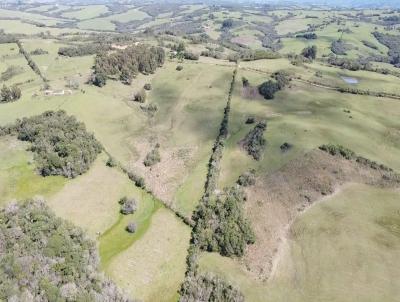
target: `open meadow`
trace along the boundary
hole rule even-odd
[[[0,281],[0,301],[32,301],[39,295],[46,301],[93,301],[103,295],[104,301],[185,302],[210,301],[254,302],[275,301],[398,301],[400,284],[400,194],[400,12],[394,8],[331,8],[327,5],[276,4],[272,5],[179,3],[74,1],[70,3],[22,1],[0,5],[0,199],[0,237],[12,241],[22,234],[40,234],[41,239],[31,245],[43,253],[37,264],[58,263],[43,271],[53,274],[38,281],[33,271],[22,270],[26,260],[0,248],[0,274],[9,277],[9,281]],[[111,281],[86,280],[79,268],[89,271],[97,268]],[[56,216],[68,222],[57,234],[43,234],[48,226],[53,232],[61,223]],[[82,248],[83,257],[69,248],[77,237]],[[8,232],[7,220],[18,226]],[[129,299],[120,298],[119,287]],[[74,282],[60,284],[64,277]],[[84,285],[92,290],[82,293]],[[99,287],[109,292],[107,298]],[[87,236],[93,243],[83,242]]]

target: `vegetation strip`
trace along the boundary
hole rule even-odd
[[[20,53],[24,56],[28,64],[31,68],[44,82],[48,82],[48,80],[42,73],[37,65],[33,60],[30,55],[23,47],[22,43],[18,40],[16,42],[17,46],[18,45]]]
[[[199,240],[199,234],[197,233],[201,228],[203,223],[207,224],[210,221],[202,220],[206,217],[201,217],[201,213],[214,213],[214,209],[209,203],[214,194],[219,175],[219,167],[222,153],[228,133],[228,125],[232,95],[233,93],[238,68],[236,65],[232,78],[229,90],[227,103],[224,109],[224,115],[220,127],[219,133],[214,144],[208,166],[208,171],[204,190],[204,194],[196,211],[193,215],[196,221],[192,233],[191,241],[186,262],[187,266],[187,270],[185,274],[185,280],[181,287],[180,294],[180,302],[192,302],[202,300],[206,301],[212,299],[216,301],[235,301],[239,302],[244,301],[244,297],[241,292],[217,276],[201,274],[198,270],[197,258],[201,248],[205,248]],[[238,212],[239,222],[242,217],[238,203],[216,200],[216,209],[224,211]],[[227,249],[223,253],[227,255],[238,254],[240,255],[243,250],[238,252]],[[236,192],[232,192],[233,199],[239,199]],[[229,230],[222,230],[222,235]],[[228,228],[233,225],[225,224]],[[225,204],[228,204],[228,208],[225,208]],[[231,230],[235,236],[235,230]],[[229,209],[229,205],[234,207]]]

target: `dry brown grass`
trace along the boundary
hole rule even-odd
[[[393,187],[399,185],[398,181],[393,180],[392,175],[386,172],[369,168],[354,161],[349,161],[343,158],[332,156],[320,150],[314,150],[299,158],[292,161],[276,172],[257,179],[255,186],[248,189],[248,202],[246,206],[247,217],[251,220],[256,236],[256,244],[250,245],[243,261],[249,271],[255,276],[263,280],[268,278],[274,265],[274,258],[278,253],[280,246],[284,247],[288,229],[298,214],[306,209],[317,200],[321,200],[325,196],[331,195],[343,185],[350,182],[367,184],[382,187]]]

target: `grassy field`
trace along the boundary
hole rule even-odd
[[[26,151],[28,144],[19,141],[13,137],[0,137],[0,158],[2,159],[0,163],[0,204],[3,205],[8,202],[14,200],[21,200],[37,196],[47,197],[52,195],[59,190],[65,185],[66,181],[62,176],[53,176],[44,178],[37,173],[33,158],[33,153]]]
[[[384,190],[355,184],[345,188],[342,192],[317,204],[298,218],[291,228],[288,244],[281,256],[276,273],[270,281],[266,282],[252,280],[240,266],[233,261],[214,254],[204,254],[200,261],[200,267],[205,270],[218,273],[240,288],[248,301],[308,301],[312,300],[325,301],[397,301],[399,289],[393,281],[400,273],[398,262],[400,242],[399,231],[400,224],[399,209],[399,192]]]
[[[164,208],[160,208],[153,214],[149,228],[144,235],[140,234],[133,245],[112,260],[106,270],[109,275],[133,297],[146,301],[176,301],[178,297],[177,293],[183,280],[186,267],[185,261],[187,248],[189,243],[190,229],[181,222],[170,212]]]
[[[398,101],[389,99],[379,99],[372,97],[344,94],[299,83],[293,83],[292,88],[288,88],[277,94],[274,100],[268,101],[261,98],[255,99],[247,99],[242,96],[241,77],[245,76],[254,85],[259,84],[266,79],[263,75],[248,71],[241,71],[238,75],[238,81],[232,103],[230,125],[230,136],[224,152],[221,168],[220,186],[224,187],[233,183],[241,173],[253,167],[260,173],[270,173],[297,156],[324,143],[334,143],[341,144],[368,158],[387,164],[396,170],[400,170],[399,123]],[[251,115],[260,120],[266,120],[268,125],[265,134],[267,144],[263,159],[258,162],[249,157],[239,146],[239,142],[253,126],[244,124],[246,118]],[[285,141],[294,145],[293,149],[286,153],[282,153],[279,148]],[[350,109],[350,114],[343,112]]]

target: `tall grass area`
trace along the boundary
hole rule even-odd
[[[275,275],[270,281],[263,282],[252,279],[238,263],[214,254],[204,254],[199,261],[201,269],[219,274],[240,288],[248,301],[293,301],[297,302],[316,301],[396,301],[400,293],[395,281],[400,274],[400,266],[397,260],[400,255],[400,219],[398,214],[400,207],[398,201],[400,196],[398,191],[385,190],[354,184],[346,187],[342,192],[315,205],[297,219],[291,228],[287,245],[282,252]]]

